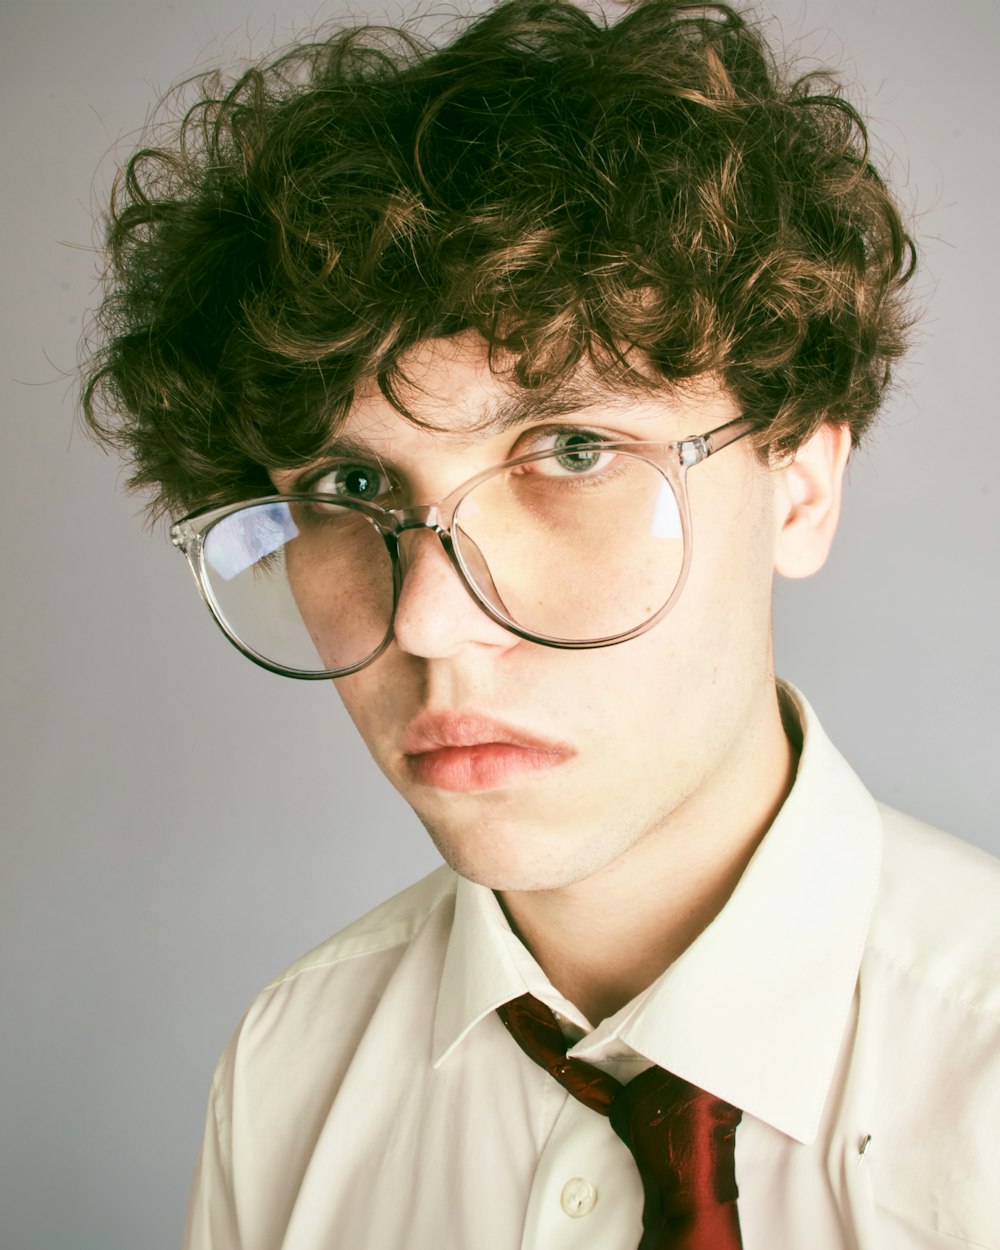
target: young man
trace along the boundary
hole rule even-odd
[[[904,338],[911,247],[893,201],[867,159],[864,124],[828,83],[783,77],[758,34],[733,11],[652,0],[609,25],[568,4],[516,0],[494,9],[438,50],[396,32],[348,32],[281,58],[189,112],[173,145],[136,156],[114,206],[104,345],[86,390],[89,415],[105,436],[122,444],[162,507],[191,513],[172,529],[221,628],[257,663],[294,677],[332,679],[379,766],[420,815],[447,865],[308,955],[256,999],[218,1066],[186,1236],[190,1250],[578,1247],[602,1250],[1000,1246],[995,1117],[1000,1089],[998,867],[982,853],[877,805],[829,743],[803,697],[774,679],[770,626],[771,579],[815,572],[834,538],[847,455],[871,421]]]

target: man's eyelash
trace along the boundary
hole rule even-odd
[[[626,441],[625,437],[619,433],[611,431],[596,429],[589,427],[561,423],[539,428],[530,432],[529,440],[536,440],[554,435],[566,435],[577,436],[586,442],[601,443]]]

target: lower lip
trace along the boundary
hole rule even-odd
[[[472,792],[500,788],[530,774],[552,768],[563,762],[566,757],[562,753],[518,746],[506,743],[483,743],[472,746],[445,748],[406,757],[411,774],[418,783],[449,791]]]

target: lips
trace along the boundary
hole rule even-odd
[[[535,735],[516,726],[474,713],[423,713],[408,727],[402,746],[406,770],[414,782],[444,790],[472,792],[504,787],[565,762],[575,753],[567,744]]]

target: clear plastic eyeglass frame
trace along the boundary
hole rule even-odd
[[[175,522],[170,529],[170,540],[186,557],[203,600],[228,640],[251,661],[276,674],[304,680],[328,680],[360,671],[385,651],[393,636],[395,612],[405,576],[399,552],[399,536],[408,531],[426,529],[436,534],[464,588],[488,617],[518,637],[549,647],[574,650],[593,649],[620,644],[648,631],[668,613],[681,595],[690,567],[692,546],[690,513],[686,483],[687,471],[713,454],[750,434],[756,427],[754,420],[740,416],[702,435],[691,436],[670,444],[626,440],[571,444],[572,454],[619,452],[648,461],[665,477],[676,499],[682,527],[683,561],[673,592],[658,610],[633,628],[619,634],[583,641],[538,634],[520,626],[484,595],[467,565],[460,540],[452,533],[453,519],[464,498],[476,487],[501,471],[566,453],[565,449],[530,453],[496,465],[467,480],[438,503],[388,510],[375,504],[322,493],[277,494],[198,511]],[[309,671],[286,667],[258,653],[231,628],[214,597],[205,564],[205,539],[215,525],[225,518],[244,509],[264,505],[317,502],[338,505],[364,515],[376,528],[388,548],[393,574],[392,610],[381,644],[359,662],[340,669]]]

